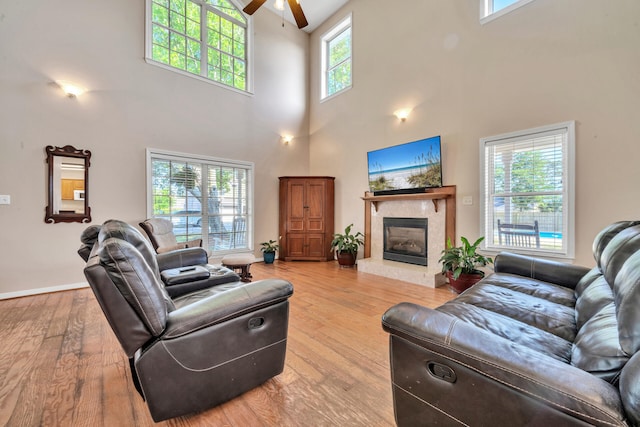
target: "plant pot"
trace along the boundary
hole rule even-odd
[[[336,251],[336,255],[338,262],[340,266],[351,267],[355,265],[356,261],[356,254],[354,254],[350,252],[340,252]]]
[[[448,279],[450,287],[458,294],[463,292],[471,287],[483,278],[483,275],[479,274],[462,274],[456,279],[453,278],[453,273],[447,270],[446,275]]]
[[[266,264],[273,264],[275,259],[275,252],[263,252],[263,257],[265,265]]]

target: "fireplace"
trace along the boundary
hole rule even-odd
[[[427,266],[428,218],[407,218],[383,217],[383,259],[425,266]]]

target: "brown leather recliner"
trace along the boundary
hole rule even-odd
[[[240,276],[230,269],[223,266],[216,266],[208,264],[208,254],[202,247],[193,247],[164,252],[157,254],[156,259],[161,279],[164,284],[169,295],[173,298],[195,291],[241,280]],[[93,225],[86,228],[83,232],[80,239],[82,243],[77,252],[86,262],[91,255],[93,250],[97,248],[96,244],[101,227],[100,225]]]
[[[121,221],[109,220],[100,228],[97,240],[88,258],[84,273],[108,321],[130,361],[134,380],[148,406],[153,419],[159,421],[211,408],[257,386],[282,372],[284,366],[288,325],[288,298],[292,295],[293,287],[289,282],[277,279],[262,280],[250,283],[233,282],[171,298],[160,279],[156,256],[149,242],[133,227]]]
[[[639,426],[640,419],[640,221],[618,222],[606,228],[594,239],[593,250],[597,265],[593,269],[506,253],[496,256],[495,272],[454,299],[435,309],[408,303],[401,303],[389,309],[382,318],[383,327],[390,335],[390,356],[393,397],[396,421],[399,426],[465,425],[478,426]]]

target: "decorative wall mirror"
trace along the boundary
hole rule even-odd
[[[72,222],[86,223],[91,221],[89,202],[89,171],[91,152],[87,150],[80,150],[68,145],[63,147],[46,146],[48,169],[48,202],[45,219],[45,223]]]

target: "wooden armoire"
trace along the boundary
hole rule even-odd
[[[286,176],[280,177],[279,194],[279,259],[287,261],[298,260],[328,261],[334,258],[331,247],[334,231],[334,177],[318,176]]]

